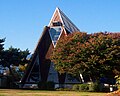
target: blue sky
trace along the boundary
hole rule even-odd
[[[5,45],[4,46],[7,50],[11,45],[14,47],[24,50],[28,48],[31,52],[33,52],[38,41],[41,35],[43,29],[46,24],[47,26],[49,22],[56,7],[59,7],[71,20],[81,31],[84,31],[90,33],[98,32],[103,31],[116,32],[120,32],[120,0],[0,0],[0,38],[2,38],[6,37]]]

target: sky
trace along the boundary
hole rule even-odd
[[[28,48],[31,52],[33,52],[40,37],[43,30],[44,26],[48,25],[51,18],[57,6],[58,7],[68,16],[68,17],[80,30],[82,32],[92,33],[104,31],[113,32],[120,32],[120,0],[0,0],[0,39],[2,38],[6,38],[4,44],[5,49],[8,49],[11,45],[15,48],[19,48],[22,50],[24,50]]]

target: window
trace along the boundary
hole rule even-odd
[[[49,31],[50,36],[54,46],[55,46],[58,39],[60,35],[61,31],[61,27],[60,26],[58,27],[51,27]]]
[[[62,26],[62,23],[58,21],[54,21],[53,24],[53,26]]]

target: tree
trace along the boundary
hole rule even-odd
[[[114,76],[120,73],[120,50],[120,33],[100,33],[90,34],[88,35],[85,33],[76,32],[76,33],[71,34],[59,41],[58,42],[56,48],[55,48],[51,57],[52,61],[54,62],[56,70],[61,73],[69,73],[78,76],[80,73],[85,75],[88,74],[92,77],[93,77],[97,80],[101,78],[101,77],[105,77],[114,78]]]
[[[87,67],[86,69],[86,73],[92,74],[90,75],[95,77],[93,78],[100,79],[102,77],[112,78],[116,77],[114,76],[120,73],[120,50],[119,52],[120,48],[120,33],[96,33],[92,35],[91,35],[88,41],[89,42],[85,42],[85,46],[83,50],[82,49],[83,53],[79,53],[82,54],[80,55],[85,54],[86,61],[83,62],[85,63]]]
[[[17,76],[15,74],[16,67],[14,66],[24,65],[29,62],[28,61],[26,58],[29,54],[30,54],[28,49],[27,49],[24,51],[23,51],[18,48],[15,48],[11,47],[7,50],[4,50],[2,58],[3,58],[1,62],[2,62],[2,66],[7,67],[9,70],[10,71],[10,75],[14,78],[15,81],[19,81],[17,80],[21,79]]]
[[[4,47],[2,46],[4,46],[3,41],[4,43],[5,39],[0,39],[0,60],[1,62],[3,51]]]
[[[55,65],[55,69],[60,73],[66,73],[78,76],[81,74],[82,74],[83,70],[80,69],[83,69],[80,63],[81,63],[80,60],[81,58],[86,59],[83,57],[79,58],[81,57],[78,56],[81,51],[80,47],[81,48],[83,48],[84,41],[85,43],[88,40],[89,36],[85,33],[76,32],[72,34],[70,34],[66,37],[59,40],[56,47],[55,48],[51,57],[51,58]]]

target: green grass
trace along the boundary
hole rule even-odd
[[[88,92],[82,92],[68,91],[48,91],[34,90],[23,90],[9,89],[0,89],[0,96],[104,96],[108,93],[102,93]]]

